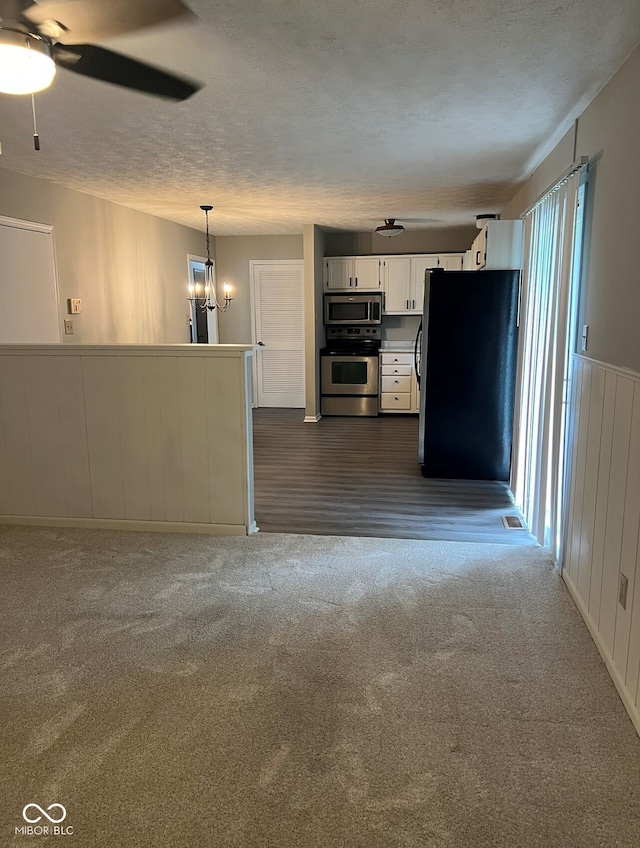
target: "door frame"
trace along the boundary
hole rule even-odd
[[[304,259],[271,259],[267,260],[249,260],[249,278],[252,343],[257,348],[252,360],[252,408],[259,408],[258,399],[258,360],[260,352],[257,335],[256,322],[256,304],[257,300],[255,290],[255,266],[262,265],[297,265],[301,267],[302,273],[302,323],[303,355],[306,359],[305,344],[306,340],[305,325],[305,296],[304,273]]]
[[[193,345],[197,343],[196,308],[195,304],[189,302],[190,314],[190,341]],[[217,342],[208,341],[209,345],[219,343],[219,325],[218,316],[215,309],[211,311],[207,310],[207,333],[210,340],[212,319],[215,319]],[[188,253],[187,258],[188,279],[189,283],[193,283],[192,272],[192,263],[205,265],[208,258]],[[214,286],[217,283],[216,276],[215,259],[212,260],[213,265],[212,269]]]

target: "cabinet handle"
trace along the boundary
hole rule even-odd
[[[352,284],[352,277],[350,277],[349,280],[349,285],[351,288]]]
[[[475,263],[476,265],[480,265],[480,255],[481,251],[479,250],[477,251],[476,252],[476,258]]]
[[[394,383],[398,384],[399,382],[398,380],[394,380]]]
[[[355,280],[355,287],[359,286],[358,285],[358,279],[356,275]]]

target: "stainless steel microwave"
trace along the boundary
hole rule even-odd
[[[358,294],[346,293],[340,294],[333,293],[324,295],[324,325],[334,326],[339,325],[364,326],[380,325],[382,321],[382,293],[366,293]]]

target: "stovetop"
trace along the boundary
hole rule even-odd
[[[327,346],[319,352],[323,355],[377,355],[381,344],[381,332],[379,327],[343,326],[345,327],[326,327]]]

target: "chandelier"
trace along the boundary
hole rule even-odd
[[[194,306],[203,310],[213,310],[217,308],[223,312],[227,311],[233,299],[230,295],[231,287],[227,282],[223,286],[223,296],[222,301],[218,298],[213,270],[214,264],[211,258],[210,249],[210,240],[208,214],[214,207],[210,205],[200,205],[205,214],[206,226],[206,250],[207,258],[205,264],[205,277],[204,284],[196,283],[188,283],[188,300]]]

